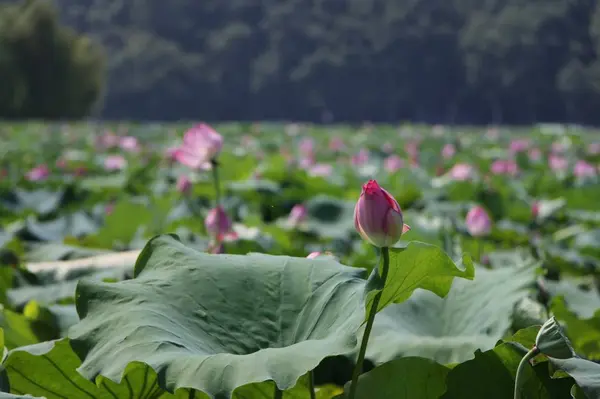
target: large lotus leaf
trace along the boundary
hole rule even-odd
[[[355,231],[353,214],[354,210],[355,202],[342,200],[322,195],[320,195],[310,199],[306,204],[308,213],[306,224],[308,228],[317,232],[321,237],[328,238],[345,238],[351,236]]]
[[[450,371],[447,377],[447,391],[440,399],[501,399],[512,398],[517,367],[523,355],[511,342],[501,342],[494,348],[485,352],[477,351],[474,359],[459,364]],[[532,367],[528,365],[524,368],[521,394],[523,399],[561,399],[570,398],[569,393],[574,383],[572,378],[566,378],[554,379],[546,361]],[[528,329],[519,331],[517,340],[523,342],[523,338],[528,338],[525,343],[528,348],[534,345],[535,333],[531,334]],[[531,329],[539,329],[539,327],[532,327]],[[520,332],[527,332],[525,335]]]
[[[588,399],[595,399],[600,398],[600,364],[577,357],[566,359],[559,359],[549,358],[549,360],[554,366],[570,375],[585,394]]]
[[[415,355],[429,358],[445,363],[464,361],[473,357],[473,352],[478,349],[485,350],[492,348],[498,340],[502,338],[511,326],[511,317],[515,304],[528,294],[527,287],[535,282],[535,269],[530,266],[522,266],[495,270],[477,269],[477,277],[472,281],[456,278],[447,297],[441,298],[426,290],[418,290],[404,303],[391,305],[376,316],[375,322],[367,352],[367,357],[379,364],[404,355]]]
[[[25,393],[42,396],[48,399],[81,398],[112,399],[130,398],[147,399],[188,398],[187,392],[179,391],[174,395],[162,391],[158,385],[156,373],[150,368],[140,363],[134,363],[129,366],[121,383],[117,384],[105,378],[100,377],[97,384],[87,380],[75,370],[81,363],[77,355],[72,351],[67,339],[56,341],[49,341],[34,345],[18,348],[10,351],[3,364],[8,376],[11,393]]]
[[[329,258],[311,259],[254,254],[243,256],[220,256],[204,254],[186,247],[174,236],[159,236],[149,242],[138,258],[134,279],[118,283],[80,282],[77,293],[77,308],[81,321],[70,331],[71,345],[84,361],[79,371],[90,380],[100,374],[118,382],[128,364],[134,361],[147,363],[158,372],[160,385],[171,391],[180,387],[195,388],[217,398],[230,398],[234,389],[249,383],[274,380],[281,389],[292,388],[301,376],[313,369],[326,357],[347,354],[355,350],[357,345],[356,333],[364,317],[364,270],[344,266]]]
[[[474,266],[469,256],[465,254],[462,260],[466,269],[461,270],[444,251],[435,246],[421,242],[413,241],[405,248],[389,248],[389,272],[378,307],[378,311],[393,303],[400,303],[409,298],[416,289],[421,288],[431,291],[441,297],[447,296],[455,276],[467,279],[474,279]],[[369,291],[367,308],[370,309],[377,290]]]
[[[552,311],[558,320],[564,324],[567,335],[572,342],[576,352],[589,358],[596,360],[600,360],[600,312],[589,318],[585,319],[581,319],[574,313],[569,310],[561,297],[553,299],[551,307]]]
[[[551,296],[563,296],[568,307],[579,316],[583,318],[591,318],[600,308],[600,295],[593,284],[586,284],[584,280],[568,279],[563,279],[559,281],[544,280],[544,286]],[[589,289],[583,289],[586,285]]]
[[[357,387],[356,398],[361,399],[385,399],[389,398],[400,399],[438,399],[446,390],[446,377],[450,369],[431,360],[417,357],[406,357],[397,359],[382,365],[360,376]],[[347,393],[349,389],[349,382],[345,388]]]

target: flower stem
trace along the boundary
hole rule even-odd
[[[215,194],[215,207],[219,207],[220,205],[221,196],[220,187],[220,183],[218,169],[219,165],[218,160],[214,159],[211,161],[212,169],[213,179]]]
[[[354,399],[356,394],[357,386],[357,382],[362,370],[369,338],[374,322],[375,316],[382,296],[383,290],[381,290],[376,295],[369,311],[368,317],[360,348],[356,365],[354,370],[349,392],[348,399]],[[386,281],[389,269],[389,248],[386,247],[381,248],[382,260],[382,265],[381,276],[384,286]]]
[[[514,399],[520,399],[520,390],[522,383],[522,376],[525,365],[528,364],[529,360],[533,358],[540,353],[539,349],[535,346],[523,357],[518,366],[516,375],[515,380]]]
[[[310,399],[316,399],[315,389],[314,380],[314,372],[311,370],[308,375],[309,381],[309,389]]]
[[[282,391],[278,388],[276,384],[275,385],[273,398],[276,399],[282,399],[283,397],[283,391]]]

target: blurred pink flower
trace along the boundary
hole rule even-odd
[[[366,164],[369,160],[369,153],[367,149],[363,148],[359,150],[359,152],[352,156],[352,164],[355,166],[360,166]]]
[[[329,143],[329,149],[332,151],[337,152],[341,151],[345,148],[345,144],[342,138],[338,136],[331,138],[330,142]]]
[[[333,166],[329,164],[323,163],[317,163],[319,164],[315,164],[309,168],[309,175],[317,177],[326,177],[330,176],[333,172]]]
[[[105,158],[104,163],[104,168],[108,171],[113,171],[120,170],[124,169],[127,165],[127,161],[126,160],[123,156],[119,155],[110,155]]]
[[[311,253],[305,258],[310,259],[314,259],[320,257],[335,257],[332,252],[326,251],[324,252],[316,251]]]
[[[183,194],[188,194],[190,191],[192,187],[192,183],[190,179],[185,175],[180,175],[177,180],[176,185],[176,190]]]
[[[302,156],[307,157],[313,156],[314,152],[314,141],[310,138],[306,137],[301,140],[299,144],[299,151]]]
[[[542,157],[542,153],[540,149],[538,148],[531,148],[528,152],[528,156],[529,160],[534,161],[539,161]]]
[[[407,143],[406,142],[405,149],[406,153],[408,154],[411,159],[415,159],[418,157],[419,149],[419,142],[417,141],[412,141]]]
[[[464,163],[457,163],[451,168],[449,172],[450,176],[453,180],[460,181],[464,181],[473,178],[474,174],[474,170],[472,166],[468,164]]]
[[[529,150],[528,149],[530,145],[529,140],[523,139],[516,139],[511,141],[509,147],[509,151],[514,154],[519,152],[523,152],[527,150]]]
[[[106,203],[105,210],[105,215],[107,215],[107,216],[112,214],[114,210],[115,207],[115,203],[116,202],[112,201],[107,204]]]
[[[563,171],[567,169],[568,165],[568,160],[565,158],[559,155],[551,154],[548,158],[549,168],[556,172],[559,171]]]
[[[575,176],[579,178],[592,177],[596,176],[597,172],[596,168],[591,164],[589,163],[584,160],[578,160],[575,164],[573,172]]]
[[[600,153],[600,142],[596,142],[588,145],[587,150],[587,154],[592,155],[599,155]]]
[[[456,149],[454,145],[450,143],[449,143],[445,145],[444,146],[441,153],[443,157],[443,158],[448,159],[452,158],[455,154],[456,153]]]
[[[471,236],[475,237],[479,237],[487,235],[491,232],[492,221],[486,210],[480,206],[474,206],[468,213],[466,217],[466,226],[468,231]]]
[[[67,161],[63,158],[59,158],[56,162],[56,167],[60,169],[65,169],[67,166]]]
[[[120,137],[119,146],[120,148],[125,151],[130,152],[137,152],[140,150],[140,146],[137,138],[132,136],[125,136],[121,138]]]
[[[186,131],[183,138],[183,144],[177,150],[174,155],[176,160],[180,163],[193,169],[210,169],[212,160],[216,159],[222,149],[223,143],[223,137],[211,127],[205,123],[201,123]]]
[[[518,172],[518,166],[516,162],[512,160],[497,160],[492,163],[490,170],[491,170],[492,174],[499,175],[506,175],[515,176]]]
[[[50,171],[46,164],[42,164],[30,170],[25,176],[27,180],[32,181],[42,181],[48,178],[50,174]]]
[[[402,168],[406,165],[403,159],[399,156],[394,154],[395,155],[391,155],[384,160],[384,169],[389,173],[393,173]]]
[[[539,201],[534,201],[531,206],[531,210],[532,216],[535,220],[538,216],[540,211],[540,205]]]
[[[553,142],[551,146],[551,152],[555,154],[561,154],[565,152],[566,150],[566,148],[564,144],[560,142]]]
[[[308,156],[300,159],[298,163],[299,168],[304,169],[308,169],[314,165],[316,161],[315,161],[314,157],[310,156]]]
[[[301,223],[305,220],[308,214],[307,208],[304,205],[300,204],[296,204],[292,209],[288,217],[288,223],[292,225],[292,226],[296,226]]]
[[[177,146],[170,146],[172,147],[168,147],[165,151],[165,157],[170,161],[176,161],[176,156],[177,150],[180,148]]]
[[[210,236],[216,238],[217,241],[220,242],[227,238],[234,238],[238,236],[232,229],[232,223],[228,216],[222,207],[219,206],[210,210],[207,215],[205,219],[205,227],[207,231]]]
[[[111,132],[106,132],[98,138],[97,144],[99,148],[108,149],[113,148],[118,146],[119,142],[119,137],[115,134]]]

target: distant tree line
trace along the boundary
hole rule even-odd
[[[528,123],[542,121],[600,123],[600,1],[596,0],[160,0],[56,0],[62,22],[102,44],[107,52],[107,80],[98,116],[119,119],[163,119],[252,120],[275,119],[353,121],[389,121],[408,120],[437,123]],[[97,82],[96,71],[89,78]]]

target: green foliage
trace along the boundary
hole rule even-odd
[[[42,119],[79,118],[87,115],[98,99],[102,90],[104,74],[104,59],[101,49],[87,37],[79,35],[70,29],[60,25],[57,14],[52,4],[46,0],[23,0],[15,4],[0,4],[0,75],[4,78],[0,88],[0,117],[26,119],[37,118]]]

